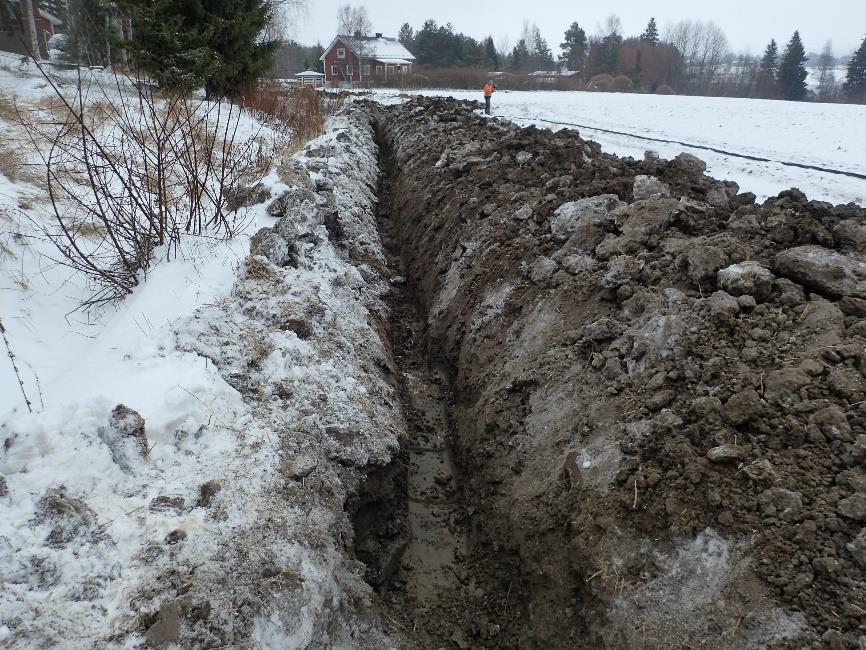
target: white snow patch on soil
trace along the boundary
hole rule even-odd
[[[186,240],[176,260],[159,264],[125,301],[96,315],[73,312],[88,290],[71,271],[45,260],[51,249],[35,236],[46,209],[40,186],[0,174],[0,256],[2,316],[34,413],[29,413],[4,348],[0,366],[0,572],[0,645],[7,648],[138,646],[157,624],[179,620],[181,638],[218,647],[255,641],[263,647],[299,647],[350,644],[353,609],[366,601],[370,591],[342,545],[351,533],[343,503],[368,462],[388,462],[401,422],[397,400],[376,364],[386,356],[367,309],[378,301],[383,285],[370,273],[369,286],[319,223],[299,269],[246,260],[250,236],[259,225],[275,223],[261,204],[251,210],[250,228],[231,241]],[[365,229],[367,245],[383,259],[373,216],[377,155],[370,130],[340,116],[316,144],[330,147],[333,153],[317,173],[334,181],[333,204]],[[147,453],[126,451],[119,464],[107,442],[118,438],[108,430],[111,410],[122,402],[144,418]],[[51,92],[36,76],[0,70],[0,92],[34,102]],[[315,336],[307,341],[280,325],[277,314],[295,310],[306,320]],[[264,180],[274,195],[288,188],[274,172]],[[370,647],[387,647],[386,638],[366,626]],[[252,133],[260,126],[245,116],[240,131]],[[338,131],[357,134],[337,142]]]

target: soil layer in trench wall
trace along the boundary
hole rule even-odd
[[[467,510],[461,479],[452,457],[451,399],[449,373],[429,351],[426,322],[420,310],[415,282],[407,283],[407,261],[401,256],[399,222],[391,212],[391,178],[393,171],[389,148],[380,140],[379,228],[392,273],[388,328],[403,410],[409,427],[399,455],[390,466],[371,472],[354,508],[356,555],[368,566],[367,579],[377,589],[386,608],[382,617],[396,635],[405,637],[407,645],[428,648],[453,647],[512,647],[515,630],[519,627],[520,604],[508,603],[509,591],[505,577],[513,576],[513,565],[506,567],[507,559],[486,557],[471,545],[471,509]]]
[[[759,206],[733,184],[706,177],[702,161],[685,154],[672,161],[638,161],[605,155],[573,131],[547,132],[480,117],[470,105],[449,100],[416,98],[398,107],[374,107],[389,168],[380,224],[401,262],[401,291],[417,305],[421,322],[411,327],[429,358],[445,371],[446,420],[456,471],[446,485],[455,484],[467,561],[457,563],[469,578],[488,626],[459,625],[457,642],[473,647],[696,647],[855,647],[863,636],[866,499],[866,411],[866,287],[858,275],[866,240],[863,208],[815,203],[793,189]],[[448,610],[433,608],[434,617],[445,618]]]

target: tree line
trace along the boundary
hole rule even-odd
[[[515,46],[495,46],[492,36],[478,40],[457,31],[452,24],[440,25],[429,19],[416,31],[406,22],[399,31],[399,39],[416,57],[416,64],[433,68],[477,66],[490,70],[520,73],[557,70],[571,74],[589,85],[604,78],[625,78],[628,88],[654,92],[665,85],[683,94],[736,96],[795,100],[814,99],[820,101],[864,101],[866,97],[866,37],[848,63],[844,82],[836,78],[837,60],[828,41],[817,60],[815,92],[810,92],[807,83],[806,54],[799,31],[794,31],[782,50],[772,38],[761,57],[731,52],[726,34],[711,21],[684,20],[670,25],[661,33],[655,18],[650,18],[644,30],[638,36],[624,36],[619,16],[611,15],[591,34],[577,22],[571,23],[564,32],[558,58],[554,57],[548,44],[535,23],[525,22]]]

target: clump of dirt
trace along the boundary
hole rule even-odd
[[[548,132],[481,117],[470,103],[417,97],[397,107],[369,107],[377,118],[390,171],[386,220],[399,250],[408,293],[418,304],[428,359],[445,369],[449,432],[465,541],[464,567],[477,592],[476,616],[498,611],[487,627],[461,625],[453,644],[463,647],[814,647],[855,648],[866,639],[866,471],[866,209],[811,201],[794,189],[758,205],[732,183],[711,179],[697,157],[642,161],[609,156],[573,131]],[[428,616],[447,616],[447,609],[435,604]]]

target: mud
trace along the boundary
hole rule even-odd
[[[402,638],[406,647],[435,648],[449,647],[470,648],[481,642],[488,647],[512,647],[507,639],[508,617],[507,591],[489,583],[490,557],[474,554],[470,542],[470,513],[452,455],[453,436],[450,385],[446,370],[430,355],[426,324],[421,307],[405,280],[408,269],[401,255],[399,221],[391,213],[392,162],[385,142],[380,139],[379,229],[392,279],[388,300],[389,315],[387,336],[394,364],[394,382],[398,386],[403,414],[407,425],[400,452],[387,467],[371,471],[356,501],[348,505],[354,514],[355,552],[367,567],[366,579],[378,592],[384,607],[381,619],[395,638]]]
[[[393,275],[390,328],[399,389],[410,429],[393,464],[369,477],[355,521],[355,547],[381,597],[384,617],[409,646],[557,648],[590,647],[862,647],[866,640],[863,526],[866,522],[866,304],[860,295],[866,275],[866,210],[814,202],[792,189],[760,205],[734,185],[707,177],[697,158],[640,161],[610,157],[572,131],[547,132],[480,117],[471,104],[419,97],[396,107],[369,106],[379,127],[383,174],[379,220]]]

